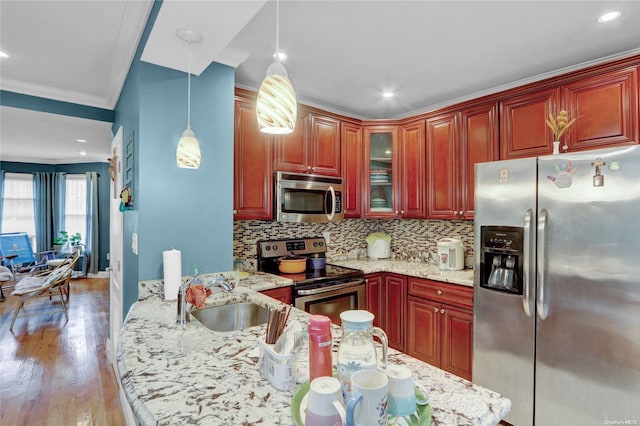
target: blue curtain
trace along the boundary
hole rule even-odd
[[[64,229],[65,193],[65,173],[34,173],[34,211],[36,227],[36,251],[41,251],[50,250],[57,232]]]
[[[4,190],[5,170],[0,170],[0,233],[2,229],[3,206],[4,192]]]
[[[86,223],[87,234],[86,245],[88,264],[87,272],[92,273],[97,273],[99,269],[99,221],[98,182],[98,174],[95,172],[86,172],[87,184],[87,200]]]

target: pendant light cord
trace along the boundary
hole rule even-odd
[[[276,50],[275,54],[277,63],[278,62],[280,62],[279,41],[279,14],[280,16],[279,9],[279,0],[276,0]]]
[[[191,82],[190,84],[191,76],[191,44],[189,41],[188,46],[188,109],[187,107],[188,114],[187,129],[191,129],[190,124],[190,102]]]

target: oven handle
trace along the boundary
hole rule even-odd
[[[348,282],[343,284],[337,285],[333,285],[315,289],[305,290],[297,290],[297,294],[301,296],[313,295],[323,293],[329,292],[346,288],[359,285],[364,284],[364,279],[359,279],[357,280]]]

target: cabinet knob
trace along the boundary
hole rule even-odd
[[[442,291],[441,290],[437,290],[437,294],[440,295],[442,295]]]
[[[307,166],[307,170],[311,171],[312,170],[312,166]]]
[[[397,216],[399,213],[399,211],[396,210],[395,213]]]
[[[440,309],[440,313],[443,314],[445,313],[445,310],[444,309]]]
[[[237,210],[233,210],[233,213],[234,215],[237,214]]]
[[[402,210],[401,209],[400,214],[404,214],[404,211]]]
[[[435,313],[438,313],[439,309],[440,308],[435,307],[434,310]]]

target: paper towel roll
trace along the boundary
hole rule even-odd
[[[165,300],[176,300],[179,289],[182,282],[181,263],[181,250],[172,249],[172,250],[163,251],[164,288]]]

